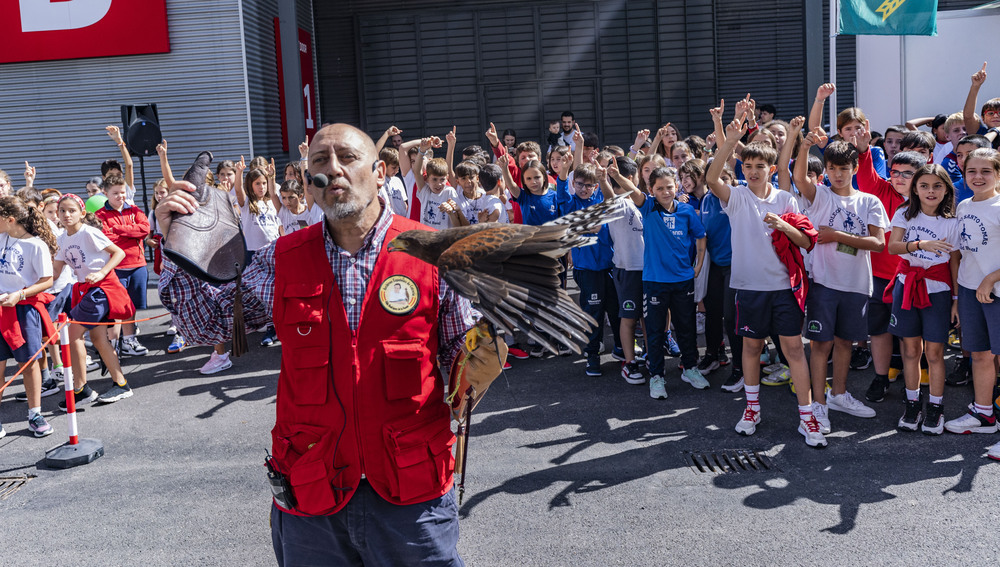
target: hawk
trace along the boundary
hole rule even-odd
[[[469,299],[490,323],[512,336],[515,326],[553,353],[558,354],[557,344],[561,344],[578,354],[582,352],[580,345],[588,343],[588,335],[597,322],[580,308],[561,287],[559,275],[563,268],[559,260],[572,248],[596,243],[595,233],[604,224],[622,217],[621,196],[571,213],[540,226],[498,223],[483,223],[437,231],[413,230],[403,232],[389,243],[388,251],[401,251],[437,267],[441,276],[459,294]]]

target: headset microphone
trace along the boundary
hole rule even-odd
[[[321,173],[311,176],[310,175],[312,184],[317,188],[322,189],[327,187],[331,183],[327,175]]]

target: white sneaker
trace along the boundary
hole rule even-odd
[[[829,418],[828,409],[825,404],[820,404],[817,402],[813,402],[811,406],[812,414],[820,425],[820,433],[824,435],[831,433],[831,423]]]
[[[650,393],[650,397],[656,399],[667,399],[667,394],[665,390],[665,380],[661,375],[651,376],[649,383]]]
[[[756,411],[747,406],[741,419],[735,427],[736,432],[741,435],[747,436],[755,434],[756,426],[761,422],[760,411]]]
[[[831,394],[827,396],[827,409],[843,412],[857,417],[866,418],[872,418],[876,416],[875,410],[866,406],[851,395],[849,391],[843,394],[837,395]]]
[[[705,334],[705,328],[706,314],[703,312],[696,312],[696,334],[701,335]]]
[[[1000,461],[1000,441],[991,447],[986,456],[994,460]]]
[[[213,351],[209,360],[200,368],[199,372],[205,375],[209,375],[217,373],[232,367],[232,363],[228,352],[222,355],[220,355]]]
[[[86,357],[86,366],[85,368],[87,372],[96,370],[100,368],[100,364],[92,359],[91,355],[88,354]]]
[[[821,430],[822,427],[814,414],[810,420],[806,421],[800,419],[798,430],[804,437],[807,445],[812,447],[821,448],[827,446],[827,442]]]
[[[148,353],[148,349],[139,343],[139,341],[134,337],[124,338],[122,339],[121,354],[132,356],[143,356]]]
[[[996,433],[998,429],[995,416],[984,416],[975,411],[971,403],[968,412],[957,418],[946,422],[944,426],[947,431],[958,434],[983,433],[989,434]]]
[[[167,329],[165,334],[168,336],[173,336],[177,334],[177,330],[176,326],[170,325]]]

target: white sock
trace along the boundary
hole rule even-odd
[[[804,406],[798,406],[799,413],[801,421],[808,421],[812,416],[813,418],[812,408],[811,404]]]
[[[28,419],[30,419],[36,415],[40,414],[41,407],[34,407],[28,409]]]
[[[121,337],[125,340],[129,340],[128,339],[134,338],[134,334],[130,335],[124,335]]]
[[[982,406],[978,404],[974,404],[975,411],[981,415],[988,417],[993,415],[993,409],[992,405]]]
[[[943,396],[939,396],[929,395],[929,403],[939,405],[943,403]]]
[[[915,401],[919,400],[919,396],[920,392],[919,389],[915,390],[905,389],[906,397],[908,401]]]

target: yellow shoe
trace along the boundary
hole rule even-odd
[[[957,329],[954,328],[949,331],[947,342],[949,347],[957,349],[961,349],[961,340],[958,333]]]
[[[920,385],[923,386],[929,385],[929,374],[927,369],[922,368],[920,376]]]
[[[829,395],[829,394],[832,389],[832,388],[829,382],[827,382],[825,386],[825,395]],[[794,382],[789,381],[790,391],[794,394],[796,393]],[[1000,400],[1000,398],[997,399]]]
[[[902,372],[900,369],[890,368],[888,373],[888,377],[890,384],[896,381]]]

